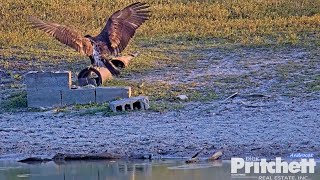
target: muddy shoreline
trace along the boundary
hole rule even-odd
[[[319,134],[319,126],[320,108],[318,104],[318,96],[308,98],[308,102],[304,102],[294,97],[289,104],[287,99],[285,104],[278,101],[278,108],[273,108],[274,102],[270,102],[273,106],[249,107],[243,104],[244,99],[240,98],[230,99],[231,102],[207,103],[203,105],[192,103],[188,105],[182,110],[163,113],[147,112],[134,112],[127,114],[110,117],[96,115],[92,116],[71,116],[67,114],[55,113],[50,111],[45,113],[22,113],[21,119],[15,119],[16,114],[0,114],[0,132],[2,139],[0,143],[0,159],[12,159],[19,160],[29,157],[53,157],[56,153],[77,154],[93,154],[106,152],[124,157],[129,157],[135,155],[148,159],[146,156],[154,158],[189,158],[203,147],[207,148],[198,156],[205,159],[218,150],[223,150],[222,159],[227,160],[233,157],[246,157],[250,156],[262,158],[289,157],[291,153],[314,153],[314,157],[320,157]],[[258,103],[251,100],[252,105]]]

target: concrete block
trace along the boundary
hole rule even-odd
[[[70,71],[56,72],[41,72],[34,71],[27,73],[25,76],[25,81],[27,88],[27,90],[31,90],[48,89],[63,90],[70,89],[70,88],[72,84],[71,77],[71,73]]]
[[[42,107],[46,108],[51,107],[57,107],[61,106],[61,92],[60,90],[44,89],[33,90],[35,89],[31,90],[27,90],[27,101],[28,107],[36,108],[40,108]]]
[[[102,103],[107,102],[120,98],[127,98],[131,97],[131,87],[97,87],[96,90],[96,103]]]
[[[140,96],[136,97],[128,98],[124,99],[110,102],[110,105],[109,105],[112,111],[116,112],[118,111],[135,110],[145,110],[149,109],[149,100],[147,96]]]
[[[62,105],[83,104],[86,104],[95,103],[95,89],[93,88],[88,89],[82,88],[79,89],[75,89],[65,90],[60,91],[62,92]]]

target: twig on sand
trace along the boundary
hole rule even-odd
[[[225,99],[221,102],[226,102],[228,100],[237,96],[238,94],[238,92],[235,93],[229,96]]]

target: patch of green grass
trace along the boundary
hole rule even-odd
[[[312,84],[310,87],[310,91],[315,92],[319,92],[320,90],[320,83],[319,82],[316,84]]]
[[[317,76],[316,76],[315,80],[311,82],[307,83],[307,87],[309,91],[314,92],[319,92],[320,90],[320,75],[319,75]]]
[[[95,115],[101,113],[101,115],[108,116],[118,115],[117,114],[117,113],[112,112],[108,105],[109,104],[105,104],[101,105],[96,105],[92,107],[88,108],[90,107],[85,107],[80,110],[78,110],[79,114],[79,115],[84,116],[91,115]]]
[[[306,37],[304,35],[309,33],[310,36],[319,34],[320,2],[313,0],[293,0],[289,1],[285,0],[267,0],[263,1],[259,0],[237,0],[239,1],[227,0],[223,1],[219,0],[192,1],[178,0],[172,0],[160,1],[152,0],[147,2],[149,3],[152,11],[152,18],[138,30],[137,36],[146,40],[153,41],[159,39],[175,39],[177,43],[185,41],[213,38],[246,44],[257,43],[267,43],[271,40],[278,43],[285,42],[290,42],[295,43]],[[30,29],[27,22],[27,16],[35,16],[44,20],[56,22],[74,27],[85,34],[97,34],[105,23],[105,18],[110,16],[114,12],[135,1],[129,0],[119,1],[103,0],[89,1],[83,0],[59,1],[39,0],[21,1],[9,0],[5,2],[1,2],[0,19],[0,46],[5,47],[30,48],[50,50],[62,50],[64,46],[53,40],[42,32]]]
[[[17,92],[10,95],[7,100],[4,100],[1,104],[1,108],[7,111],[13,111],[19,109],[28,107],[27,106],[27,95],[25,91],[20,91],[22,92]]]
[[[172,100],[175,96],[176,93],[174,92],[173,88],[174,87],[169,84],[165,82],[156,82],[152,83],[148,82],[141,82],[129,81],[117,79],[114,79],[107,82],[107,86],[131,86],[132,96],[146,95],[145,96],[150,96],[150,100],[156,101],[157,100]]]
[[[218,98],[218,96],[213,90],[207,89],[202,92],[196,91],[194,91],[194,92],[190,94],[190,100],[193,101],[199,101],[204,102],[211,101]]]
[[[132,95],[135,96],[144,95],[149,97],[151,101],[160,101],[177,102],[181,101],[176,97],[179,95],[188,95],[188,101],[192,100],[193,101],[206,101],[211,100],[217,98],[217,96],[213,89],[203,88],[200,90],[197,83],[173,84],[168,83],[164,81],[156,82],[141,82],[127,81],[115,79],[107,82],[107,86],[130,86],[132,89]]]
[[[82,116],[86,116],[95,115],[99,114],[107,117],[127,113],[125,112],[114,112],[110,109],[109,104],[110,103],[106,103],[100,104],[93,103],[89,104],[78,104],[70,106],[60,107],[55,109],[55,112],[58,113],[66,113],[71,114],[69,113],[76,114]]]
[[[153,101],[155,102],[150,102],[150,110],[157,112],[164,113],[168,111],[179,110],[184,108],[185,106],[185,104],[177,102],[160,101]]]
[[[281,64],[276,67],[276,70],[278,74],[278,78],[279,76],[281,80],[286,81],[291,78],[297,78],[293,76],[295,75],[294,74],[298,69],[302,70],[304,69],[304,65],[300,63],[296,62],[292,62],[290,61],[284,64]]]

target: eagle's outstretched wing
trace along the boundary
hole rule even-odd
[[[132,4],[123,9],[116,12],[108,19],[106,24],[100,34],[93,39],[104,42],[105,45],[107,46],[103,49],[109,51],[106,53],[113,55],[118,55],[118,53],[122,52],[128,44],[130,40],[134,35],[137,28],[141,26],[145,21],[149,19],[150,15],[150,11],[148,10],[149,6],[145,3],[139,2]]]
[[[33,27],[42,30],[55,38],[62,43],[67,45],[71,47],[81,53],[81,54],[90,56],[92,53],[92,45],[89,39],[84,37],[82,34],[71,28],[66,26],[55,23],[47,22],[45,22],[34,17],[29,17],[28,20]]]

